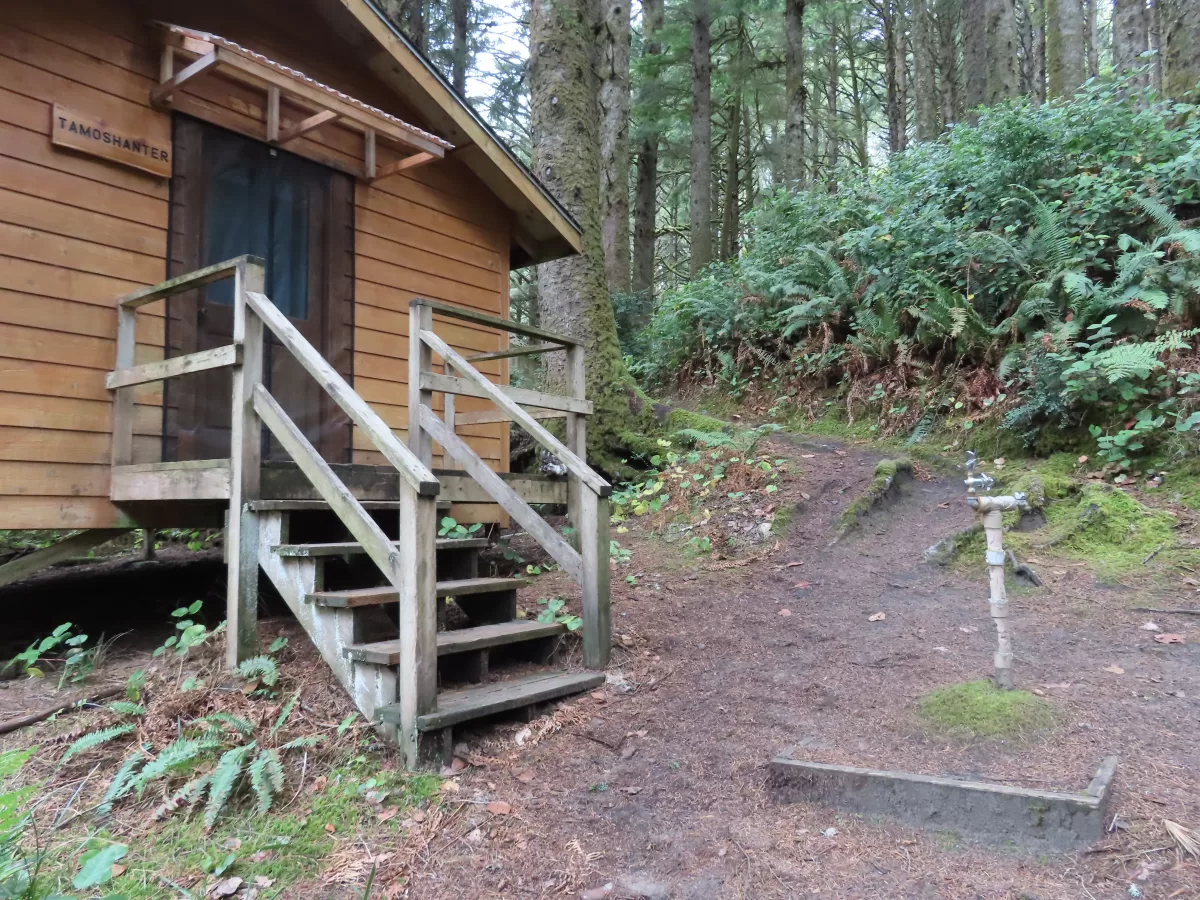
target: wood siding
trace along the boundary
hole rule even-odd
[[[115,358],[116,297],[166,278],[169,183],[141,171],[51,146],[48,127],[53,103],[136,125],[150,138],[170,142],[170,115],[150,109],[148,97],[159,71],[159,38],[133,4],[119,0],[49,0],[40,4],[0,5],[0,529],[106,527],[128,523],[107,498],[112,403],[103,381]],[[416,295],[507,315],[511,215],[464,166],[451,159],[355,188],[354,329],[354,387],[406,438],[408,303]],[[290,6],[281,2],[184,4],[156,3],[155,16],[221,34],[411,121],[411,112],[358,62],[316,41]],[[178,108],[207,121],[260,138],[265,136],[262,95],[217,78],[204,77],[180,95]],[[323,127],[288,147],[308,158],[361,168],[361,137],[337,127]],[[162,385],[137,388],[135,462],[156,461],[161,455]],[[162,302],[139,311],[137,362],[162,359],[165,336]],[[508,428],[492,425],[462,429],[472,445],[497,469],[507,468]],[[437,332],[466,353],[497,349],[500,335],[460,323],[437,322]],[[355,462],[381,461],[357,433],[353,440]],[[485,364],[490,375],[506,380],[507,361]],[[459,410],[486,408],[486,402],[460,397]],[[398,157],[381,144],[377,161],[384,166]],[[285,126],[300,114],[283,104]]]

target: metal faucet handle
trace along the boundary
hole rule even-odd
[[[991,489],[994,483],[994,477],[981,472],[977,474],[976,470],[978,462],[976,451],[967,451],[966,469],[968,473],[965,483],[969,493],[975,493],[978,488],[985,492]]]
[[[967,451],[966,456],[966,469],[969,474],[973,473],[977,465],[977,455],[975,451]]]

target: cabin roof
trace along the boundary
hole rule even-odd
[[[404,99],[423,119],[423,124],[454,145],[453,156],[469,168],[515,215],[511,264],[515,268],[576,254],[582,251],[581,230],[575,219],[453,87],[431,62],[417,50],[383,12],[376,0],[309,0],[334,34],[351,46],[372,72]]]

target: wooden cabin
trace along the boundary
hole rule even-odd
[[[259,573],[278,588],[360,707],[415,760],[419,732],[447,736],[457,722],[552,698],[593,684],[598,675],[549,671],[531,682],[489,676],[489,659],[522,644],[545,651],[557,633],[516,619],[516,580],[478,578],[479,540],[435,535],[445,509],[463,521],[494,521],[506,514],[525,527],[582,587],[588,666],[600,669],[608,657],[607,484],[586,466],[582,344],[508,320],[509,270],[579,252],[581,235],[570,215],[385,17],[372,0],[47,0],[0,6],[0,529],[84,529],[99,537],[116,529],[227,524],[229,662],[254,654]],[[566,352],[572,392],[558,397],[506,386],[512,356]],[[508,476],[509,424],[514,420],[559,458],[571,474],[562,479]],[[567,503],[577,532],[574,547],[533,510],[536,503]],[[565,445],[539,424],[554,416],[568,419]],[[459,628],[445,622],[448,597],[454,598]],[[438,690],[465,673],[468,687]]]

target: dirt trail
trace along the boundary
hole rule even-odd
[[[468,740],[479,762],[460,777],[458,839],[443,846],[413,883],[414,897],[571,896],[612,882],[614,898],[764,898],[809,896],[891,898],[1112,898],[1129,896],[1127,886],[1147,860],[1175,863],[1171,854],[1138,856],[1139,851],[1163,845],[1162,817],[1200,827],[1200,743],[1196,742],[1200,686],[1200,635],[1183,647],[1153,644],[1127,591],[1098,584],[1084,566],[1042,558],[1043,589],[1015,595],[1018,682],[1046,693],[1059,711],[1059,727],[1042,742],[961,746],[925,735],[912,713],[915,698],[936,686],[989,675],[994,639],[983,577],[967,578],[922,561],[924,548],[973,522],[958,476],[914,481],[894,507],[865,519],[859,533],[829,547],[836,517],[867,483],[880,456],[821,439],[772,441],[799,472],[778,495],[782,502],[803,502],[789,533],[771,558],[742,568],[691,560],[636,529],[622,539],[634,552],[635,588],[614,577],[614,629],[632,639],[632,650],[616,654],[613,669],[636,689],[626,694],[613,686],[558,713],[562,731],[513,751],[513,728]],[[790,746],[808,758],[884,768],[972,776],[1052,788],[1081,789],[1104,754],[1121,755],[1115,809],[1131,824],[1100,853],[1034,859],[962,845],[955,836],[919,832],[804,806],[775,806],[764,793],[765,762]],[[1193,863],[1155,872],[1140,884],[1147,897],[1200,897],[1200,869]],[[510,816],[489,816],[481,803],[496,797],[512,803]],[[525,601],[554,590],[553,580],[540,579]],[[1127,672],[1121,677],[1103,671],[1115,663]]]

